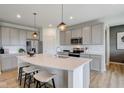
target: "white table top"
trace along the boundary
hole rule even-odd
[[[22,61],[36,65],[43,67],[53,68],[57,69],[66,70],[73,70],[79,67],[79,66],[83,66],[85,64],[90,63],[88,62],[92,61],[92,59],[82,58],[71,57],[65,58],[60,58],[55,56],[43,54],[36,54],[35,56],[31,57],[30,57],[27,55],[22,56],[18,56],[18,60],[19,59]]]

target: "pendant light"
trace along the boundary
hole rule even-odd
[[[62,12],[61,15],[62,13],[61,19],[61,23],[56,27],[61,31],[65,31],[67,25],[63,22],[63,3],[62,5]]]
[[[36,17],[37,13],[33,13],[34,17],[34,28],[36,28]],[[36,38],[38,35],[36,31],[34,33],[33,31],[33,35],[32,33],[33,38]]]

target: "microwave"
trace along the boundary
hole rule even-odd
[[[80,37],[78,38],[71,38],[71,44],[74,45],[81,45],[82,43],[82,38]]]

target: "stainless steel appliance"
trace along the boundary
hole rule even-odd
[[[69,52],[69,56],[76,57],[80,57],[80,53],[83,53],[84,51],[84,49],[82,48],[73,48],[73,52]]]
[[[35,53],[42,53],[42,48],[43,50],[42,43],[42,42],[38,40],[36,40],[30,39],[32,40],[27,40],[26,43],[26,47],[27,53],[33,51]]]
[[[74,45],[81,45],[82,43],[82,38],[80,37],[76,38],[71,38],[71,44]]]

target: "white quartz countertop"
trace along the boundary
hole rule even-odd
[[[82,58],[70,57],[60,58],[55,56],[43,54],[36,54],[35,56],[31,57],[30,57],[27,55],[22,56],[18,56],[18,59],[24,62],[30,63],[36,65],[44,67],[55,68],[55,69],[68,70],[73,70],[79,67],[79,66],[83,66],[83,65],[87,64],[92,61],[92,59]]]

